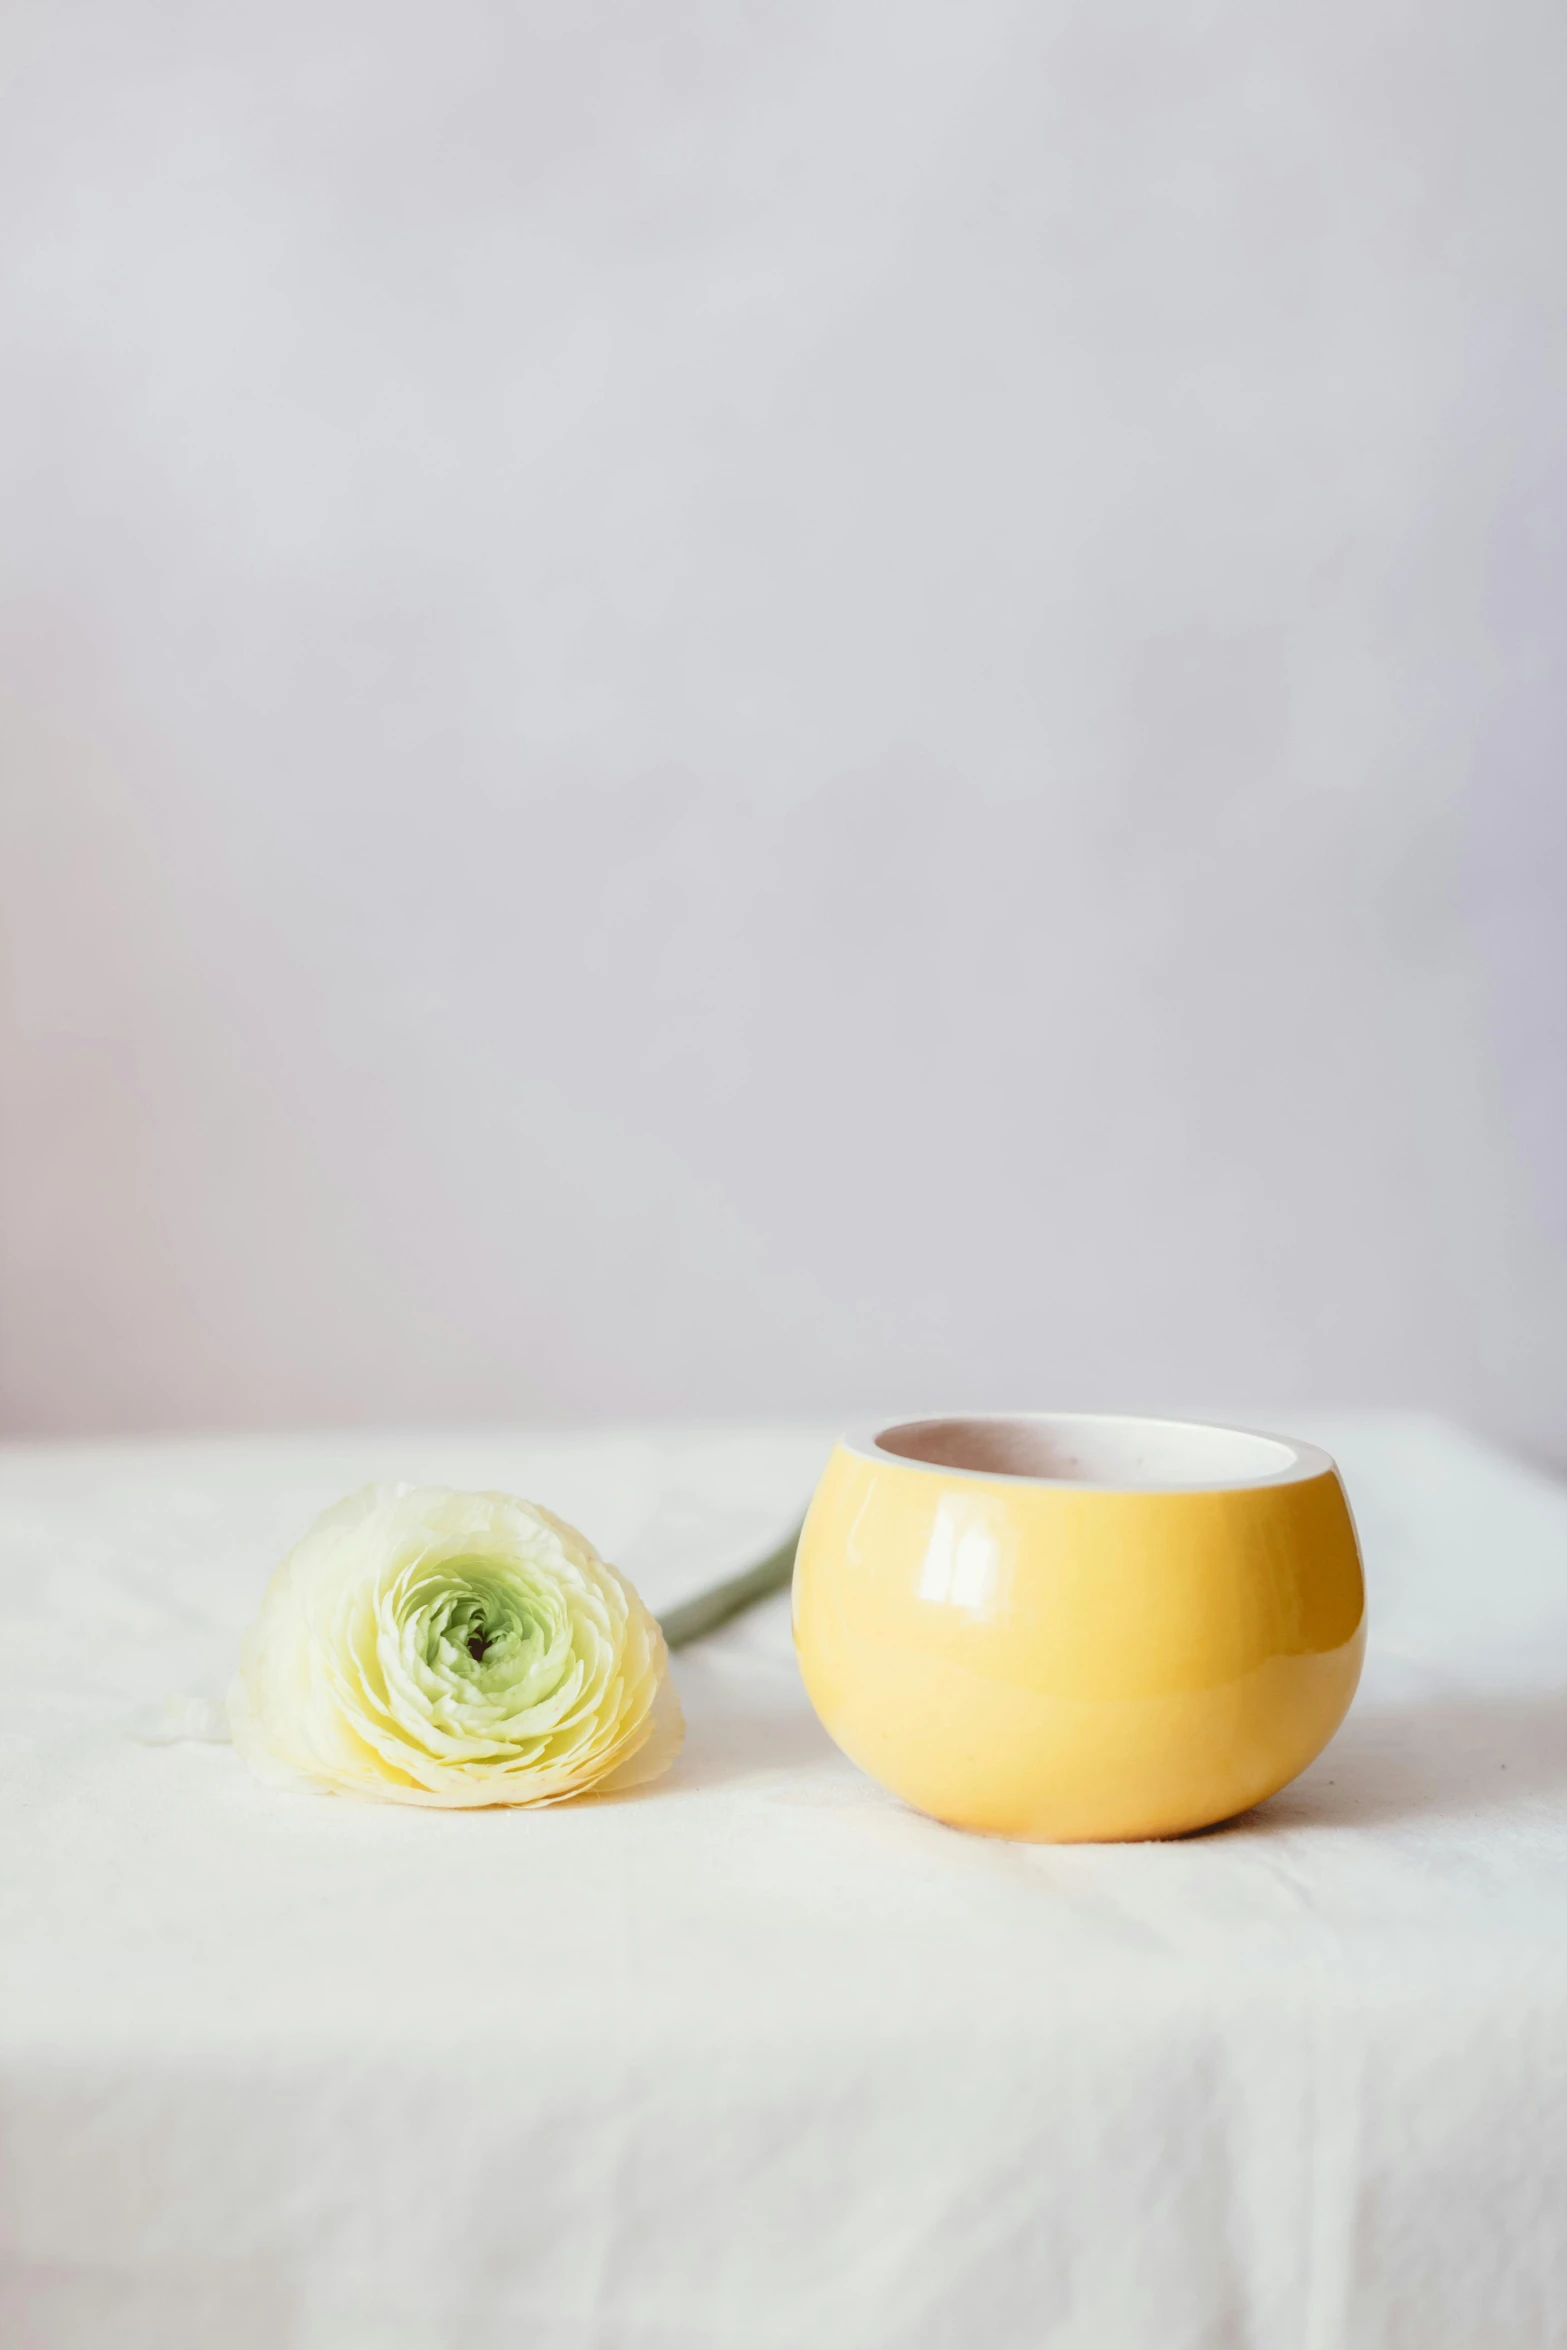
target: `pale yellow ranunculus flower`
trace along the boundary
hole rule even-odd
[[[580,1533],[542,1508],[504,1494],[374,1485],[326,1511],[277,1569],[245,1644],[228,1705],[234,1744],[259,1776],[310,1780],[343,1792],[425,1806],[537,1805],[638,1784],[664,1771],[679,1750],[683,1726],[660,1628],[635,1591]]]

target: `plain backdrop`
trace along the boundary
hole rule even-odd
[[[0,152],[0,1431],[288,1423],[824,1414],[876,1401],[1169,1407],[1420,1404],[1567,1457],[1567,14],[1556,0],[788,0],[514,0],[4,0]]]

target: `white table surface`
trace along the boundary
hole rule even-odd
[[[1329,2350],[1371,2344],[1426,2350],[1567,2343],[1567,1492],[1434,1422],[1303,1423],[1341,1460],[1368,1552],[1373,1648],[1361,1699],[1337,1742],[1293,1788],[1227,1830],[1164,1846],[1052,1849],[971,1840],[912,1815],[836,1756],[799,1690],[782,1599],[677,1661],[690,1741],[673,1775],[637,1796],[539,1813],[436,1813],[263,1791],[224,1745],[139,1743],[148,1709],[170,1691],[219,1691],[268,1568],[319,1506],[375,1474],[510,1486],[578,1521],[659,1606],[770,1544],[811,1487],[827,1431],[652,1432],[596,1437],[353,1437],[0,1451],[0,2340],[11,2350],[980,2350]]]

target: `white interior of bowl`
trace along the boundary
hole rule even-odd
[[[1321,1473],[1332,1464],[1317,1448],[1276,1437],[1204,1423],[1104,1415],[1024,1414],[988,1416],[944,1416],[893,1424],[851,1448],[937,1470],[1112,1490],[1214,1489],[1281,1481]]]

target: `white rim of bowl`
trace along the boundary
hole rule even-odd
[[[940,1477],[1043,1487],[1061,1491],[1137,1494],[1260,1490],[1337,1473],[1331,1455],[1315,1445],[1276,1434],[1219,1423],[1140,1415],[1058,1412],[972,1412],[925,1413],[847,1434],[840,1441],[848,1452],[872,1462]],[[962,1451],[963,1432],[991,1432],[997,1454],[1020,1456],[1031,1441],[1048,1460],[1045,1444],[1053,1437],[1061,1467],[1010,1467],[911,1453],[884,1441],[900,1435]],[[1112,1464],[1117,1452],[1125,1465],[1118,1474]]]

